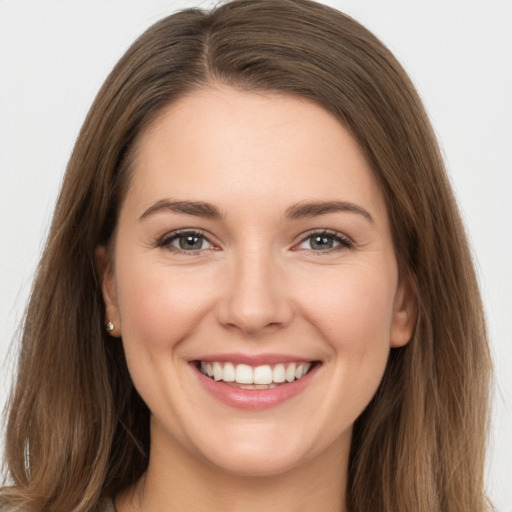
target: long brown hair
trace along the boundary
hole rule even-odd
[[[379,391],[354,426],[346,504],[350,512],[483,511],[487,506],[482,484],[491,367],[479,291],[464,230],[431,126],[412,84],[394,57],[373,35],[355,21],[333,9],[307,0],[234,0],[207,12],[191,8],[167,17],[146,31],[120,60],[101,89],[87,117],[71,156],[26,315],[16,384],[11,397],[6,439],[6,464],[10,486],[3,489],[0,502],[20,504],[37,511],[94,511],[100,498],[133,483],[148,467],[149,411],[131,384],[121,344],[113,342],[104,331],[104,307],[95,269],[94,252],[98,244],[107,244],[115,228],[118,211],[129,181],[134,144],[141,133],[167,105],[192,90],[214,82],[245,90],[276,91],[313,100],[334,114],[358,141],[386,198],[400,268],[412,275],[419,298],[418,320],[413,339],[405,347],[393,349]]]

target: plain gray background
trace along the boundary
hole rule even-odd
[[[355,17],[386,43],[409,72],[424,101],[438,136],[473,246],[488,318],[497,382],[494,404],[494,422],[488,464],[488,485],[490,494],[500,511],[512,512],[512,371],[512,226],[512,0],[331,0],[325,2]],[[24,309],[65,166],[82,121],[98,89],[111,68],[131,42],[148,26],[163,16],[183,7],[212,5],[211,1],[196,2],[181,0],[0,0],[0,406],[5,400],[13,362],[6,357]]]

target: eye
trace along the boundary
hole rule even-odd
[[[194,231],[178,231],[165,236],[158,244],[159,247],[167,248],[172,251],[194,253],[204,250],[213,248],[213,245],[202,233]]]
[[[333,232],[323,231],[310,234],[300,242],[296,249],[303,249],[315,252],[330,252],[342,249],[351,248],[353,243],[347,238],[339,233]]]

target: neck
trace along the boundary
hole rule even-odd
[[[308,512],[312,510],[331,512],[344,512],[350,434],[334,443],[326,452],[278,474],[259,476],[241,476],[230,473],[188,453],[184,453],[181,447],[175,444],[171,454],[158,443],[159,447],[151,450],[149,468],[141,479],[132,486],[116,496],[116,512],[154,511],[169,510],[176,512],[209,512],[213,510],[221,512],[260,512],[267,509],[276,512]]]

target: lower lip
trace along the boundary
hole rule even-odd
[[[284,383],[274,388],[266,389],[243,389],[232,386],[222,381],[216,381],[200,372],[194,363],[193,368],[201,384],[210,394],[223,403],[229,406],[241,409],[256,410],[268,409],[277,406],[298,395],[308,386],[317,370],[319,365],[316,365],[303,377],[290,383]]]

